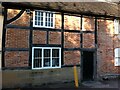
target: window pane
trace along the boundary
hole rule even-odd
[[[37,16],[35,16],[35,20],[37,20]]]
[[[46,21],[45,26],[48,26]]]
[[[37,15],[37,11],[35,11],[35,15]]]
[[[43,22],[41,22],[41,26],[43,26]]]
[[[40,17],[38,17],[38,20],[40,20]]]
[[[41,12],[40,11],[36,11],[38,12],[38,15],[39,17]]]
[[[45,16],[46,14],[46,18],[48,13],[46,12]]]
[[[49,28],[50,27],[50,23],[48,23]]]
[[[44,67],[50,67],[50,58],[44,58]]]
[[[51,23],[51,27],[53,27],[53,23]]]
[[[41,12],[41,18],[43,16],[43,12]]]
[[[37,25],[37,21],[35,21],[35,25]]]
[[[52,58],[52,67],[60,66],[59,65],[59,58]]]
[[[53,13],[51,13],[51,17],[53,17]]]
[[[41,17],[41,23],[43,21],[43,17]]]
[[[47,18],[46,16],[45,22],[47,22]]]
[[[42,57],[42,49],[34,49],[34,68],[36,67],[40,68],[38,67],[41,67]]]
[[[34,58],[38,57],[42,57],[42,49],[34,49]]]
[[[47,13],[50,15],[48,16],[49,18],[51,13]]]
[[[50,49],[44,49],[44,57],[50,57]]]
[[[38,22],[38,25],[40,25],[40,22]]]
[[[52,52],[52,57],[59,57],[59,49],[53,49]]]
[[[48,22],[50,22],[50,18],[48,18]]]
[[[42,63],[41,64],[42,60],[43,59],[37,58],[39,59],[34,59],[34,68],[38,68],[41,67]]]

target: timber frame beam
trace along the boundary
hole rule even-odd
[[[8,20],[7,20],[6,24],[8,24],[14,21],[20,17],[24,12],[26,10],[21,10],[16,16]]]

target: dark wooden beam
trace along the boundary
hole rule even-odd
[[[83,45],[83,33],[80,33],[80,46],[82,49]],[[83,20],[82,21],[83,17],[82,15],[80,19],[81,21],[80,26],[82,27],[80,28],[82,32],[82,28]]]
[[[68,30],[64,29],[64,32],[68,32],[75,33],[80,33],[82,31],[78,30]]]
[[[29,48],[6,48],[3,50],[8,51],[29,51]]]
[[[79,50],[84,51],[96,51],[98,49],[96,48],[82,48]]]
[[[6,26],[6,28],[10,28],[14,29],[18,30],[16,29],[23,30],[29,30],[31,28],[27,26],[21,26],[9,24],[9,25]]]
[[[61,29],[61,65],[65,64],[64,63],[64,13],[61,13],[61,19],[62,17],[61,23],[62,21],[61,25],[62,23],[61,27],[62,31]]]
[[[61,32],[61,29],[49,28],[43,28],[37,27],[33,27],[33,30],[37,30],[46,31],[52,31],[57,32]]]
[[[82,48],[64,48],[64,51],[73,51],[80,50]]]
[[[17,19],[23,14],[25,10],[21,10],[16,16],[8,20],[7,20],[6,24],[8,24],[16,20]],[[22,23],[22,22],[21,21],[21,23]]]
[[[95,31],[94,35],[95,41],[95,47],[97,47],[97,29],[98,27],[97,22],[97,18],[95,18]]]
[[[36,47],[61,47],[61,44],[34,44],[31,46]]]
[[[80,64],[75,64],[77,65],[70,64],[72,65],[64,65],[60,66],[65,68],[66,67],[74,67],[75,66],[80,67]]]
[[[6,28],[7,16],[7,8],[4,8],[4,18],[3,27],[2,40],[2,68],[5,67],[5,56],[4,58],[5,50],[4,51],[5,47],[6,34]]]
[[[32,13],[28,14],[30,15],[30,28],[29,41],[29,66],[32,67],[32,51],[33,39],[32,41],[33,37],[33,14]]]
[[[94,31],[89,31],[85,30],[87,31],[80,31],[83,33],[89,33],[94,34]]]

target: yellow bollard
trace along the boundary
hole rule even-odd
[[[77,69],[75,65],[74,67],[74,75],[75,87],[79,88],[77,87],[79,86],[78,83],[78,78]]]

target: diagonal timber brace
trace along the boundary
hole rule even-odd
[[[26,10],[21,10],[16,16],[8,20],[7,20],[6,24],[8,24],[14,21],[20,17],[24,12]]]

